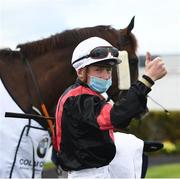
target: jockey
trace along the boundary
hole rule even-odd
[[[56,139],[54,148],[58,157],[57,163],[60,165],[63,170],[68,171],[68,178],[74,178],[79,177],[86,178],[107,178],[112,177],[110,165],[109,165],[114,158],[116,153],[116,149],[113,130],[116,128],[123,128],[128,126],[132,118],[145,110],[147,102],[147,94],[151,91],[151,87],[155,81],[165,76],[166,72],[163,61],[159,58],[151,60],[150,54],[147,54],[145,72],[141,79],[132,85],[131,86],[126,96],[123,100],[118,100],[113,104],[109,104],[101,93],[105,93],[109,89],[112,84],[112,69],[121,62],[118,57],[119,55],[118,49],[114,48],[110,43],[103,39],[98,37],[92,37],[81,42],[74,50],[72,58],[72,65],[75,69],[77,74],[77,79],[75,83],[67,89],[59,99],[56,110]]]

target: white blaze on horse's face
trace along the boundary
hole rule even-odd
[[[129,66],[128,55],[127,51],[119,51],[119,57],[122,62],[121,63],[117,65],[117,70],[118,82],[118,86],[119,90],[127,90],[129,89],[131,84],[130,77],[130,71]]]

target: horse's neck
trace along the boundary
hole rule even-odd
[[[32,69],[36,79],[37,85],[37,89],[33,81],[30,73],[30,69],[22,58],[20,54],[16,57],[8,55],[0,58],[0,70],[1,78],[7,90],[10,94],[14,100],[20,107],[24,112],[30,112],[32,105],[36,107],[41,111],[41,102],[44,102],[51,114],[54,114],[54,109],[60,96],[68,86],[74,82],[76,77],[75,73],[72,72],[72,68],[70,64],[71,59],[72,49],[68,48],[69,49],[58,50],[55,52],[50,52],[42,55],[38,57],[30,57],[26,56],[26,59],[29,63]],[[43,96],[42,97],[42,101],[39,100],[39,95]],[[40,94],[37,92],[39,88]]]
[[[5,86],[5,87],[13,99],[19,106],[24,112],[27,112],[30,106],[30,102],[28,92],[27,82],[26,69],[25,69],[21,59],[20,60],[20,56],[12,57],[9,55],[5,56],[0,58],[1,64],[0,62],[1,79],[3,82]]]
[[[65,51],[68,54],[64,55],[64,51],[62,52],[58,51],[56,52],[50,53],[45,55],[45,56],[38,59],[34,59],[31,63],[31,65],[36,76],[40,92],[42,96],[43,103],[46,105],[51,114],[54,114],[54,110],[58,100],[60,96],[68,86],[74,82],[76,77],[75,73],[72,72],[72,68],[70,64],[71,53],[67,51]],[[36,91],[36,99],[38,98],[37,93]]]

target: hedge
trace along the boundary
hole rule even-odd
[[[170,111],[168,115],[167,113],[160,111],[150,111],[143,119],[139,120],[132,120],[132,121],[129,127],[129,132],[134,134],[138,137],[144,140],[167,141],[166,140],[172,141],[174,143],[180,141],[180,111]]]

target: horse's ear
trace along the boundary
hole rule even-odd
[[[127,27],[127,34],[130,34],[131,32],[134,27],[134,23],[135,15],[131,20],[128,26]]]

